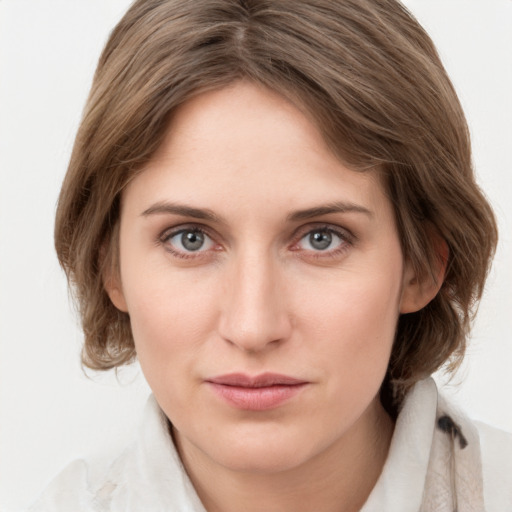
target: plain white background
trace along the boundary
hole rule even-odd
[[[81,336],[76,316],[69,301],[66,282],[54,256],[52,235],[55,204],[97,58],[111,29],[130,3],[125,0],[0,0],[0,430],[0,510],[14,510],[26,506],[57,472],[73,458],[114,453],[126,443],[137,424],[149,391],[137,366],[121,371],[117,380],[113,373],[85,376],[79,362]],[[406,0],[406,4],[434,38],[466,111],[474,142],[474,158],[480,182],[494,206],[500,226],[500,245],[473,333],[466,363],[446,390],[471,416],[512,432],[512,164],[512,0]]]

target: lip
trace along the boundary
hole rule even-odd
[[[215,394],[234,407],[242,410],[259,411],[273,409],[278,407],[291,399],[307,386],[310,382],[281,374],[268,373],[252,376],[240,373],[233,373],[210,378],[205,381]]]

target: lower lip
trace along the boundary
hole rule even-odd
[[[245,410],[256,411],[262,411],[275,408],[283,404],[298,394],[307,385],[306,383],[293,385],[277,385],[253,388],[247,387],[231,386],[210,382],[208,383],[215,393],[236,408]]]

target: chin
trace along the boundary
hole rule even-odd
[[[231,446],[225,453],[215,453],[214,456],[217,457],[217,462],[226,468],[235,472],[259,474],[269,474],[290,471],[304,463],[309,458],[304,454],[300,453],[295,447],[267,445],[264,449],[260,446],[249,446],[245,446],[236,448]]]
[[[288,471],[298,467],[312,458],[322,450],[322,446],[311,445],[311,439],[315,438],[295,428],[291,429],[276,424],[264,425],[257,425],[246,426],[242,428],[238,427],[233,431],[225,430],[222,434],[215,437],[208,446],[203,447],[203,451],[216,463],[234,472],[243,472],[259,474],[269,474]]]

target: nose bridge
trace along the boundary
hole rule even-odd
[[[283,294],[279,264],[268,252],[251,250],[247,249],[233,259],[229,278],[226,284],[226,300],[223,308],[220,328],[222,337],[234,344],[247,351],[254,351],[261,350],[269,344],[284,340],[289,334],[290,324]]]

